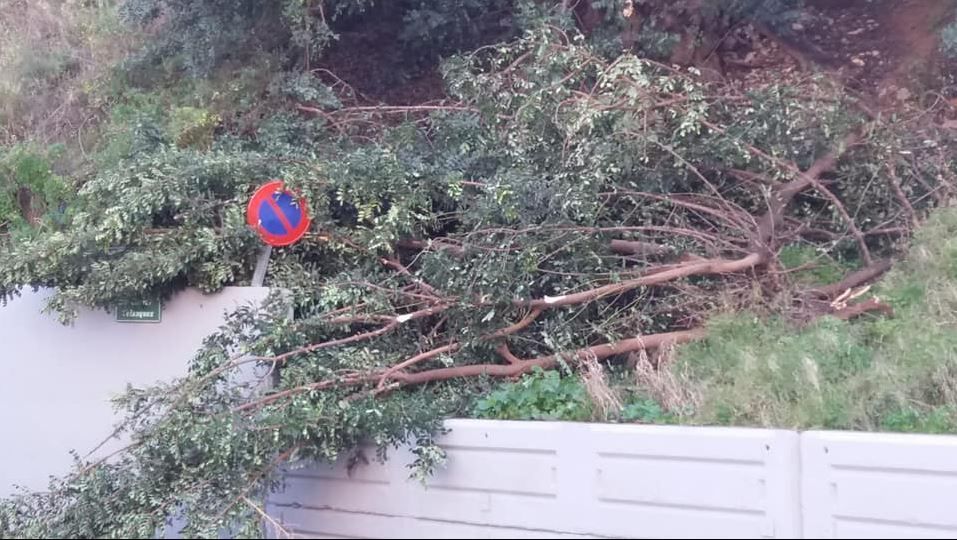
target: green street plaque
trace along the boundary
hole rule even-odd
[[[157,323],[161,322],[162,314],[162,308],[160,300],[145,300],[147,301],[131,302],[121,304],[116,307],[115,313],[117,322],[126,323]]]

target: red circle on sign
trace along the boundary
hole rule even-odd
[[[305,199],[285,190],[283,181],[275,180],[264,185],[255,192],[247,208],[247,222],[260,236],[266,244],[276,247],[281,247],[290,245],[301,239],[309,228],[311,223]],[[271,232],[262,224],[263,209],[267,205],[280,222],[283,229],[282,233]],[[295,210],[300,213],[298,222],[295,226],[291,225],[287,215],[279,206],[284,196],[297,202]]]

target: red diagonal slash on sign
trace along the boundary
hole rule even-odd
[[[285,228],[287,233],[291,233],[294,229],[290,222],[288,221],[287,217],[276,202],[274,197],[268,197],[265,201],[272,209],[275,213]]]

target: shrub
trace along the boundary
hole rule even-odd
[[[579,378],[571,375],[562,376],[559,372],[537,370],[531,374],[525,376],[519,381],[504,385],[478,401],[475,407],[475,412],[478,417],[505,420],[547,420],[584,421],[590,419],[592,412],[591,402],[584,386]]]
[[[42,149],[30,146],[20,145],[15,147],[0,148],[0,231],[16,231],[30,225],[39,225],[47,216],[48,212],[60,210],[60,205],[65,203],[71,192],[65,180],[53,172],[53,161],[60,151],[57,147]]]

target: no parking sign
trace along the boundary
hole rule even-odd
[[[311,222],[305,200],[286,190],[282,181],[277,180],[268,183],[258,189],[252,198],[247,209],[247,223],[258,233],[265,243],[271,246],[279,247],[291,245],[301,239],[309,228]]]

